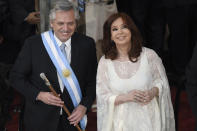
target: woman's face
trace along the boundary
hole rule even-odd
[[[122,18],[119,18],[117,19],[112,23],[111,28],[111,41],[112,39],[115,43],[115,44],[120,46],[121,45],[125,45],[130,44],[131,40],[131,33],[129,29],[127,27],[123,22]]]

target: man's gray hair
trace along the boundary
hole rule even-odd
[[[75,19],[78,19],[79,17],[79,15],[77,9],[74,5],[75,4],[73,4],[67,0],[63,0],[55,2],[53,7],[50,11],[49,17],[50,21],[55,19],[56,15],[56,12],[59,11],[67,11],[74,10],[75,14]]]

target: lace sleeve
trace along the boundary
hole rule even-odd
[[[170,88],[169,90],[169,85],[165,71],[165,69],[160,58],[158,56],[154,51],[150,49],[146,49],[146,53],[148,60],[149,66],[150,64],[151,71],[153,78],[152,88],[153,87],[158,87],[159,89],[159,95],[158,102],[160,110],[160,112],[162,123],[162,131],[175,131],[174,110],[173,112],[173,109],[171,99]]]
[[[97,75],[97,98],[98,96],[100,100],[101,98],[103,103],[108,104],[108,101],[107,101],[110,97],[114,96],[110,88],[109,87],[109,79],[108,75],[107,60],[103,57],[105,56],[103,56],[100,61],[98,66]]]
[[[104,55],[99,62],[97,73],[97,83],[96,87],[97,99],[97,125],[98,131],[105,131],[110,130],[112,123],[113,114],[115,99],[116,99],[116,95],[112,93],[111,89],[109,87],[109,80],[110,80],[108,76],[108,68],[107,64],[108,60],[104,58]]]
[[[147,55],[148,61],[151,71],[151,72],[153,79],[152,87],[158,87],[159,89],[159,96],[163,95],[162,94],[162,90],[161,86],[162,88],[161,84],[162,86],[162,81],[161,77],[165,77],[165,80],[167,80],[165,72],[165,68],[163,66],[162,61],[158,55],[152,50],[150,49],[146,49],[146,53]],[[163,76],[161,76],[161,75],[158,68],[160,68],[162,70],[163,74]],[[167,82],[168,84],[168,81]]]

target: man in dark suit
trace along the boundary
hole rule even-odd
[[[9,7],[11,18],[9,27],[7,27],[9,31],[8,33],[10,33],[7,35],[13,36],[8,38],[12,38],[15,41],[19,42],[21,45],[21,47],[24,43],[24,40],[28,37],[34,35],[36,31],[36,24],[39,24],[40,20],[39,12],[36,12],[35,9],[35,0],[9,0]]]
[[[6,63],[13,64],[24,43],[24,40],[29,37],[36,34],[36,23],[37,25],[40,21],[39,12],[35,12],[35,5],[34,1],[36,0],[6,0],[5,3],[6,3],[8,8],[7,11],[9,15],[8,16],[3,24],[1,24],[3,28],[2,27],[2,31],[4,38],[4,42],[1,46],[0,44],[0,52],[1,58],[0,56],[0,61]]]
[[[166,12],[166,18],[169,29],[169,48],[172,64],[171,68],[177,76],[184,77],[185,73],[185,69],[188,63],[191,58],[195,40],[197,37],[197,10],[197,1],[195,0],[163,0]]]
[[[90,108],[95,99],[96,93],[96,73],[97,63],[95,45],[94,41],[92,38],[79,34],[75,32],[76,26],[75,16],[76,17],[73,5],[67,1],[61,1],[56,3],[50,14],[50,24],[53,30],[51,31],[45,32],[40,35],[36,35],[27,39],[23,48],[20,53],[10,74],[10,81],[13,87],[17,89],[20,93],[24,95],[26,99],[24,117],[26,131],[78,131],[74,126],[80,122],[82,129],[83,127],[80,120],[83,120],[84,116]],[[69,91],[69,86],[73,88],[73,85],[65,86],[66,81],[70,82],[72,75],[75,75],[79,84],[79,89],[81,92],[82,96],[77,106],[73,101],[73,97],[76,95],[70,95],[70,92],[80,92],[72,88]],[[40,77],[40,73],[44,72],[51,83],[56,92],[60,95],[61,99],[53,95]],[[61,108],[64,103],[72,114],[69,117]],[[63,53],[61,53],[60,48],[63,44],[67,44],[65,50],[67,55],[63,57]],[[59,70],[59,67],[65,67],[64,61],[66,60],[71,68],[67,68],[64,70]],[[51,33],[51,40],[44,36],[48,33]],[[64,64],[54,64],[54,61],[62,61]],[[47,50],[57,51],[58,56]],[[52,49],[49,45],[55,46]],[[54,42],[45,42],[49,40]],[[73,80],[74,85],[77,83]],[[66,69],[67,73],[64,72]]]
[[[188,96],[190,105],[191,105],[193,113],[196,119],[197,119],[197,44],[195,48],[194,47],[193,55],[189,64],[187,67],[186,72],[186,79],[187,77],[186,85],[186,89]],[[197,131],[197,125],[195,130],[196,131]]]

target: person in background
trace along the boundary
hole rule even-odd
[[[77,131],[76,125],[80,124],[81,129],[85,129],[87,121],[86,113],[91,109],[91,106],[95,99],[96,93],[96,78],[97,60],[96,56],[95,43],[93,39],[84,35],[75,32],[76,26],[75,13],[76,11],[72,3],[65,0],[63,1],[57,1],[50,12],[50,23],[52,30],[47,31],[39,35],[32,36],[25,41],[25,44],[20,53],[10,73],[10,84],[23,95],[25,96],[25,107],[24,118],[25,130],[30,131]],[[59,96],[60,98],[53,95],[45,83],[40,77],[40,73],[45,73],[46,76]],[[65,104],[72,115],[68,116],[62,108],[63,104]]]
[[[1,58],[0,56],[0,61],[7,64],[13,64],[15,61],[21,49],[24,44],[25,39],[31,36],[36,34],[36,25],[40,23],[40,19],[39,12],[36,12],[35,9],[35,0],[7,0],[6,2],[8,15],[5,22],[3,24],[3,29],[2,27],[3,33],[4,42],[1,46],[0,44],[0,52]]]
[[[36,31],[36,24],[39,24],[40,22],[40,13],[35,11],[35,0],[9,0],[9,8],[11,17],[10,24],[11,25],[13,25],[9,27],[12,28],[12,33],[11,31],[9,32],[13,37],[12,39],[16,41],[22,46],[23,46],[25,39],[33,35],[35,35]],[[13,30],[14,29],[16,30]]]
[[[153,50],[148,48],[142,47],[142,39],[138,30],[132,19],[127,15],[123,13],[117,13],[110,16],[106,21],[103,28],[103,40],[102,49],[104,56],[100,59],[97,72],[97,83],[96,87],[97,99],[97,123],[98,131],[148,131],[175,131],[175,127],[174,114],[171,99],[169,85],[163,65],[161,60]]]
[[[186,0],[188,1],[182,0],[162,0],[165,8],[166,14],[166,21],[168,25],[169,31],[169,38],[168,42],[170,57],[170,61],[171,63],[169,71],[172,75],[172,77],[178,77],[177,80],[178,82],[186,80],[185,79],[185,73],[186,67],[188,64],[191,58],[195,43],[197,39],[197,12],[197,1],[195,0]]]
[[[3,53],[5,53],[5,50],[3,50],[5,46],[4,33],[4,26],[7,21],[9,15],[8,8],[8,4],[6,0],[0,0],[0,35],[0,131],[6,131],[5,124],[6,126],[7,120],[8,122],[11,118],[10,113],[9,115],[10,110],[11,109],[9,109],[13,99],[13,92],[10,86],[9,85],[8,78],[8,74],[11,67],[12,66],[3,62],[5,61],[2,61]]]

